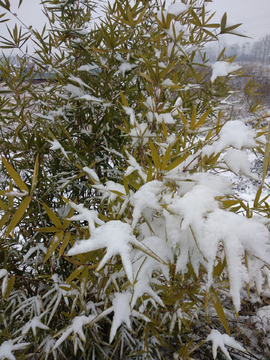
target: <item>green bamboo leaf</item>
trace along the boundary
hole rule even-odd
[[[30,197],[26,197],[22,202],[13,216],[11,221],[6,232],[6,237],[11,233],[9,232],[13,231],[16,226],[23,216],[31,200],[31,198]]]
[[[58,245],[62,239],[63,235],[63,231],[58,231],[54,236],[47,250],[47,251],[46,255],[44,259],[44,263],[51,257],[53,253],[56,249]]]
[[[159,154],[158,156],[158,152],[151,140],[150,141],[150,145],[151,155],[154,162],[156,168],[159,169],[161,168],[161,164]]]
[[[22,191],[27,191],[28,194],[29,190],[25,183],[23,181],[18,174],[14,169],[7,161],[2,155],[2,161],[10,175],[14,181],[20,189]]]
[[[211,296],[210,294],[211,301],[212,301],[218,316],[224,328],[229,336],[230,336],[230,330],[223,307],[219,299],[217,292],[212,288],[211,289]]]
[[[8,299],[10,295],[14,285],[15,281],[15,276],[10,276],[10,278],[9,278],[5,294],[5,299]]]
[[[62,229],[63,227],[63,225],[54,212],[45,204],[43,204],[44,207],[48,215],[53,223],[57,228]]]

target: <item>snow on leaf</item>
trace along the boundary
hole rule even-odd
[[[35,337],[36,335],[36,329],[38,328],[46,330],[49,330],[49,327],[43,324],[40,320],[44,314],[44,312],[42,315],[33,317],[28,323],[23,326],[22,330],[22,334],[25,335],[29,330],[31,328],[34,335]]]
[[[1,269],[0,272],[0,279],[5,276],[8,275],[8,271],[5,269]]]
[[[109,199],[107,200],[112,202],[116,200],[118,196],[114,191],[115,191],[124,195],[126,193],[125,188],[124,186],[120,184],[110,180],[105,183],[105,185],[101,184],[97,185],[94,185],[93,187],[99,190],[102,194],[102,198],[103,200],[107,198]]]
[[[76,204],[70,201],[69,200],[69,205],[75,210],[80,213],[77,215],[75,215],[68,219],[68,220],[77,221],[83,220],[88,222],[90,234],[95,228],[95,222],[97,225],[101,225],[105,223],[103,221],[99,219],[98,214],[98,212],[94,210],[90,210],[86,208],[81,204]]]
[[[85,342],[86,340],[83,330],[83,326],[84,326],[90,323],[95,317],[96,316],[92,315],[87,316],[83,315],[81,316],[77,316],[72,320],[72,324],[65,329],[62,333],[61,337],[57,340],[53,348],[54,349],[55,349],[60,346],[62,342],[66,340],[66,339],[71,333],[78,334],[81,339]]]
[[[258,176],[254,173],[252,173],[250,169],[251,165],[248,159],[248,155],[242,151],[240,150],[233,149],[229,149],[224,157],[224,160],[228,166],[235,174],[239,174],[241,172],[246,175],[254,178],[257,180],[259,180]]]
[[[121,293],[115,293],[114,296],[113,302],[114,315],[113,322],[111,327],[110,336],[110,344],[115,336],[117,330],[122,323],[124,323],[128,326],[129,330],[131,328],[131,324],[130,319],[131,313],[130,300],[131,302],[132,293],[128,291]]]
[[[16,359],[12,352],[18,350],[22,349],[29,345],[31,343],[23,343],[13,344],[14,340],[7,340],[9,341],[5,341],[0,347],[0,360],[4,360],[7,359],[12,360],[16,360]]]
[[[98,176],[94,170],[95,169],[91,169],[86,166],[84,168],[83,166],[83,171],[87,173],[95,182],[99,183],[100,181]]]
[[[68,156],[66,152],[62,146],[57,140],[50,141],[51,145],[52,144],[50,148],[52,150],[56,150],[60,149],[64,156],[68,159]]]
[[[121,73],[122,73],[123,77],[124,76],[126,72],[130,71],[134,68],[138,66],[137,65],[128,63],[129,62],[125,62],[120,65],[118,70],[116,71],[115,75],[117,75]]]
[[[135,193],[131,199],[131,203],[134,207],[133,214],[132,228],[135,227],[144,210],[148,208],[155,210],[162,210],[162,209],[158,201],[159,201],[161,197],[161,193],[164,188],[163,183],[157,180],[149,182],[140,187],[140,189]]]
[[[188,10],[188,6],[185,4],[179,1],[173,4],[169,5],[167,12],[176,16],[176,17],[180,15],[182,13]]]
[[[139,297],[146,293],[152,297],[155,301],[157,303],[164,307],[163,302],[156,292],[152,289],[150,284],[152,279],[153,272],[158,271],[162,273],[167,280],[169,277],[169,268],[165,265],[156,259],[143,253],[136,253],[134,260],[134,272],[137,273],[136,278],[136,282],[134,286],[134,291],[131,304],[131,307],[133,307]],[[143,244],[150,248],[152,252],[164,261],[173,261],[173,255],[167,243],[162,239],[158,237],[154,236],[150,236],[142,241],[142,245]]]
[[[130,116],[130,123],[133,127],[134,126],[136,121],[134,112],[132,108],[125,106],[123,106],[124,111],[125,109],[126,114]]]
[[[133,283],[133,272],[130,253],[132,249],[130,243],[137,241],[134,235],[133,236],[131,225],[116,220],[115,221],[111,221],[93,230],[89,239],[76,242],[74,246],[68,251],[68,256],[70,256],[106,248],[107,252],[101,261],[97,269],[97,271],[101,269],[112,256],[119,255],[121,256],[122,262],[127,276],[132,285]]]
[[[228,121],[222,128],[219,134],[220,138],[213,145],[209,145],[205,146],[202,152],[202,155],[210,155],[213,153],[218,153],[231,146],[237,149],[246,148],[256,147],[257,145],[255,138],[257,135],[255,130],[247,126],[240,120],[236,120],[234,121]]]
[[[220,348],[225,355],[229,360],[232,360],[225,346],[226,345],[243,352],[247,351],[233,338],[226,334],[222,334],[218,331],[214,329],[212,329],[206,340],[207,341],[212,341],[212,350],[214,359],[216,359],[217,355],[217,348],[220,347]]]
[[[126,151],[128,158],[127,162],[131,165],[127,168],[127,169],[125,173],[126,178],[128,176],[135,171],[137,171],[139,175],[143,180],[145,182],[146,182],[147,176],[143,171],[141,167],[137,162],[134,157],[133,157]]]
[[[235,71],[241,68],[242,67],[236,64],[232,64],[228,62],[224,61],[218,61],[212,65],[212,71],[211,82],[214,82],[217,77],[222,76],[226,76],[230,73]]]

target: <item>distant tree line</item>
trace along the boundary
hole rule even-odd
[[[226,47],[226,52],[227,56],[232,56],[236,55],[236,61],[247,62],[258,62],[266,64],[270,64],[270,34],[266,34],[263,38],[253,43],[250,42],[248,38],[244,44],[237,43],[229,45],[225,43],[219,44],[218,48],[216,45],[215,47],[211,46],[206,49],[206,53],[208,57],[210,62],[216,61],[219,53],[220,53],[220,47]]]

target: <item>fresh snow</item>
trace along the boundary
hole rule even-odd
[[[171,14],[175,15],[176,17],[180,15],[182,13],[188,10],[189,6],[179,1],[178,1],[173,4],[169,5],[168,9],[167,10],[168,13]]]
[[[241,66],[236,64],[231,63],[224,61],[218,61],[212,65],[212,71],[211,82],[213,82],[215,81],[217,77],[226,76],[231,73],[241,68]]]
[[[212,329],[206,340],[207,341],[212,341],[212,346],[213,356],[215,360],[217,356],[217,348],[219,347],[224,354],[227,358],[227,359],[232,360],[227,349],[226,349],[225,345],[229,346],[235,349],[246,353],[246,350],[242,347],[240,343],[239,343],[232,337],[226,334],[221,334],[219,331]]]

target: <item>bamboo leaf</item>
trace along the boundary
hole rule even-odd
[[[44,207],[48,215],[53,223],[57,228],[62,229],[63,225],[54,212],[45,204],[43,204]]]
[[[8,299],[10,295],[14,285],[15,281],[15,276],[10,276],[10,278],[9,278],[5,294],[5,299]]]
[[[161,164],[157,149],[155,147],[151,140],[150,141],[150,145],[151,155],[154,162],[156,168],[159,169],[161,168]]]
[[[129,105],[122,91],[120,89],[120,94],[122,102],[123,102],[124,106],[129,107]]]
[[[46,255],[44,259],[44,263],[51,257],[53,253],[56,249],[59,243],[62,239],[63,235],[63,231],[58,231],[54,236],[47,250],[47,251]]]
[[[218,316],[224,328],[229,336],[230,336],[230,330],[223,307],[219,299],[217,292],[212,288],[211,291],[211,301],[212,301]]]
[[[31,200],[31,198],[30,197],[26,197],[22,202],[15,213],[10,223],[6,232],[6,237],[11,233],[9,232],[13,231],[16,226],[23,216]]]
[[[262,183],[264,183],[267,173],[270,162],[270,123],[269,121],[268,130],[267,138],[266,142],[264,158],[263,166],[262,177]]]
[[[148,81],[153,84],[155,83],[154,80],[151,79],[149,75],[146,74],[139,71],[140,74]]]
[[[164,170],[165,170],[166,167],[170,159],[171,155],[171,145],[169,145],[167,149],[163,160],[161,169]]]
[[[3,210],[7,211],[8,209],[8,205],[5,203],[0,199],[0,206]]]
[[[25,191],[29,192],[29,190],[25,183],[23,181],[18,174],[14,169],[7,161],[2,155],[2,161],[10,175],[14,181],[20,189],[21,191]]]
[[[39,160],[39,156],[37,155],[35,163],[34,171],[33,176],[32,184],[31,188],[31,192],[32,194],[35,189],[37,184],[38,176]]]
[[[221,24],[220,25],[221,29],[221,33],[224,32],[225,27],[226,29],[227,17],[227,13],[225,12],[221,20]]]
[[[180,157],[175,160],[170,164],[167,166],[166,171],[170,171],[172,170],[179,165],[188,158],[190,154],[188,153],[184,155],[185,156]]]
[[[150,162],[148,171],[147,176],[147,182],[154,180],[153,179],[152,169],[152,165]]]
[[[9,217],[9,213],[6,212],[1,218],[0,221],[0,228],[1,230],[7,221]]]
[[[193,130],[195,129],[196,119],[197,114],[195,105],[193,108],[193,110],[190,123],[190,129]]]
[[[60,231],[60,228],[54,227],[46,227],[42,228],[35,228],[35,231],[46,233],[55,233]]]
[[[69,232],[65,234],[62,244],[59,251],[59,258],[61,257],[66,248],[68,244],[70,239],[70,234],[71,236],[70,232]]]
[[[212,108],[209,108],[200,118],[196,124],[195,127],[196,128],[204,124],[206,119],[210,112],[211,112]]]
[[[79,267],[75,269],[67,279],[66,281],[67,285],[69,283],[80,275],[80,274],[84,269],[85,267],[82,265],[79,266]]]

